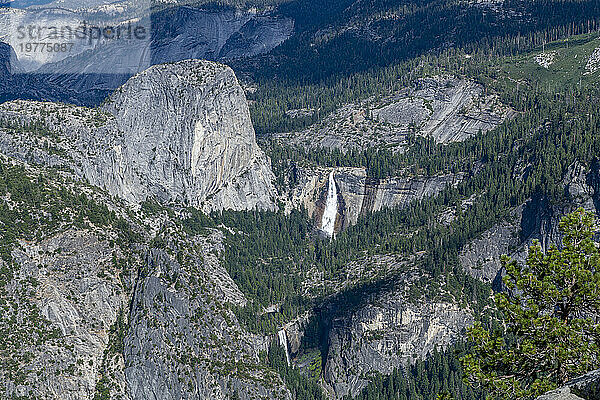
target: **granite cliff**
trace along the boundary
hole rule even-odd
[[[2,130],[0,151],[28,162],[32,160],[46,164],[67,166],[93,184],[132,203],[138,203],[151,197],[163,202],[177,202],[198,207],[207,211],[218,209],[273,209],[275,194],[268,160],[256,143],[248,109],[244,94],[231,69],[222,65],[203,61],[185,61],[174,64],[155,66],[137,75],[116,91],[101,109],[89,109],[59,104],[16,101],[0,105],[0,116],[8,125],[44,126],[31,135],[31,131]]]
[[[222,250],[222,234],[218,231],[209,232],[206,236],[188,238],[171,230],[165,238],[166,249],[153,249],[146,253],[146,268],[137,281],[130,303],[129,328],[123,340],[124,369],[121,386],[125,388],[124,394],[133,400],[198,398],[205,399],[228,399],[236,395],[241,399],[267,398],[288,399],[289,393],[278,375],[260,362],[259,353],[268,351],[271,338],[250,334],[240,325],[229,305],[243,305],[247,301],[219,262],[219,255]]]
[[[246,300],[220,263],[223,237],[220,231],[210,230],[201,235],[186,235],[174,213],[163,211],[131,211],[126,203],[82,182],[69,172],[24,164],[0,156],[1,210],[3,224],[10,222],[11,226],[3,236],[0,271],[0,397],[36,399],[126,399],[130,400],[195,398],[204,399],[254,398],[290,399],[289,393],[278,375],[267,367],[258,355],[269,346],[270,338],[251,334],[239,322],[230,307],[245,304]],[[155,236],[156,224],[161,232]]]
[[[325,386],[331,398],[340,398],[347,395],[356,396],[369,382],[370,377],[377,373],[389,375],[397,368],[403,368],[415,361],[425,359],[436,348],[443,348],[455,342],[463,333],[465,328],[473,323],[473,317],[468,309],[462,308],[452,302],[436,301],[410,301],[408,293],[409,283],[418,275],[407,273],[399,277],[399,283],[379,293],[375,293],[361,302],[361,306],[332,321],[327,340],[327,352],[325,360],[324,375]]]
[[[552,204],[546,196],[540,193],[514,209],[506,219],[483,233],[463,248],[460,255],[461,264],[472,276],[487,282],[493,283],[496,289],[500,289],[502,272],[500,262],[500,257],[505,254],[521,262],[526,261],[528,247],[535,240],[539,241],[543,249],[547,249],[552,245],[561,246],[562,239],[558,227],[561,218],[578,207],[594,212],[599,212],[600,181],[599,168],[598,162],[587,166],[576,161],[568,170],[563,179],[566,201],[559,204]]]
[[[454,175],[450,174],[430,177],[422,176],[414,177],[410,176],[379,179],[368,177],[365,168],[340,167],[334,169],[334,178],[338,191],[338,215],[336,221],[336,233],[356,223],[359,217],[388,208],[404,207],[414,201],[437,194],[449,185],[454,185],[464,179],[463,174]],[[320,220],[324,210],[328,184],[328,178],[331,168],[315,168],[296,166],[297,183],[288,193],[285,199],[287,210],[304,207],[317,226]]]
[[[151,2],[124,2],[118,1],[104,6],[92,3],[61,2],[45,6],[53,11],[40,17],[38,7],[0,8],[0,41],[10,43],[19,51],[18,43],[11,40],[10,35],[18,20],[22,26],[34,25],[42,21],[49,26],[79,26],[86,17],[104,26],[107,22],[116,27],[135,20],[150,33],[142,40],[129,40],[99,41],[92,47],[79,41],[67,52],[21,52],[17,55],[28,73],[26,79],[0,74],[0,98],[13,94],[14,98],[69,102],[80,105],[98,105],[113,91],[127,81],[130,77],[152,65],[189,59],[204,59],[214,61],[229,61],[236,58],[254,56],[268,52],[289,38],[294,33],[294,20],[265,10],[260,12],[253,8],[180,6],[173,2],[168,2],[169,7],[159,5],[151,11],[147,9]]]

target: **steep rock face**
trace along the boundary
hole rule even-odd
[[[223,60],[266,53],[284,41],[292,34],[294,25],[293,20],[272,15],[262,14],[252,11],[225,9],[206,10],[188,7],[180,7],[156,13],[152,17],[152,63],[163,63],[169,61],[177,61],[188,58],[199,58],[213,60]]]
[[[34,73],[27,81],[31,86],[31,93],[20,90],[22,97],[50,101],[67,101],[81,105],[98,105],[114,90],[135,74],[152,65],[195,58],[216,61],[226,61],[241,57],[254,56],[268,52],[291,36],[294,30],[294,21],[275,12],[258,12],[253,9],[237,9],[225,7],[202,8],[179,6],[169,0],[168,8],[153,11],[147,16],[149,3],[141,2],[117,1],[107,5],[91,4],[84,2],[61,1],[43,5],[54,10],[43,15],[44,26],[79,26],[88,12],[88,22],[96,21],[101,26],[108,24],[115,26],[133,21],[149,30],[147,37],[141,40],[119,40],[98,42],[92,47],[77,40],[68,52],[18,52],[20,59],[28,72],[43,73],[43,79],[37,79]],[[17,20],[23,26],[40,24],[39,10],[34,7],[0,9],[0,40],[9,42],[10,38],[8,34],[13,31]],[[0,74],[0,96],[9,92],[11,87],[2,88],[8,81]],[[13,45],[18,50],[18,42],[14,40]]]
[[[230,307],[246,305],[246,299],[220,262],[224,237],[220,230],[208,230],[196,236],[186,234],[174,213],[157,214],[131,210],[123,200],[113,198],[105,192],[81,182],[68,173],[54,169],[20,164],[11,170],[10,179],[18,184],[5,185],[10,161],[0,154],[0,206],[4,221],[13,218],[15,241],[3,229],[0,265],[0,398],[88,400],[102,398],[129,400],[165,399],[275,399],[288,400],[292,397],[279,376],[266,366],[258,353],[268,349],[271,338],[252,334],[242,327]]]
[[[310,321],[310,318],[314,316],[311,312],[307,312],[292,321],[283,326],[282,329],[285,333],[285,344],[287,347],[289,352],[292,356],[296,356],[301,347],[304,336],[305,331]]]
[[[50,398],[69,399],[90,399],[96,390],[98,376],[115,335],[114,327],[128,304],[131,272],[137,270],[141,261],[125,242],[129,224],[115,213],[118,202],[112,200],[106,194],[76,180],[68,173],[24,165],[0,154],[1,186],[0,206],[4,226],[1,233],[0,286],[0,397],[36,399]],[[123,361],[116,354],[112,359],[116,364]],[[7,184],[8,173],[13,183]]]
[[[3,97],[8,97],[10,92],[13,91],[8,89],[10,89],[12,78],[12,64],[13,56],[14,52],[12,48],[7,44],[0,42],[0,100]]]
[[[89,398],[89,393],[94,393],[99,369],[102,363],[104,351],[109,341],[109,331],[123,307],[127,305],[127,297],[121,281],[112,268],[112,255],[120,257],[122,253],[117,249],[111,249],[107,241],[98,239],[97,235],[83,231],[71,230],[35,243],[23,242],[21,249],[14,252],[14,259],[20,270],[19,279],[35,283],[31,298],[48,324],[46,338],[32,343],[25,339],[21,344],[22,350],[31,354],[25,368],[29,373],[21,384],[9,385],[7,392],[23,396],[47,397],[74,400]],[[17,302],[26,301],[17,294],[26,288],[25,282],[15,283],[14,289]],[[36,321],[37,329],[44,327],[44,321]],[[7,372],[5,365],[0,376]]]
[[[17,73],[22,72],[22,69],[16,57],[14,50],[11,46],[5,43],[0,42],[0,78],[0,82],[5,79],[10,79],[10,75]]]
[[[567,203],[558,205],[552,205],[547,197],[541,194],[536,195],[524,204],[514,209],[511,214],[506,220],[484,232],[481,237],[474,240],[463,248],[460,255],[461,264],[474,277],[499,285],[501,272],[500,257],[505,254],[518,261],[525,262],[528,248],[534,240],[538,240],[542,248],[546,250],[552,245],[556,245],[560,247],[562,239],[559,229],[559,222],[562,217],[576,208],[581,207],[589,211],[598,212],[600,208],[597,200],[600,195],[600,182],[599,165],[595,163],[589,166],[576,162],[568,170],[563,179]]]
[[[430,177],[398,177],[378,180],[368,177],[365,168],[342,167],[334,169],[334,178],[337,186],[339,198],[339,212],[336,230],[338,231],[356,223],[360,216],[387,208],[404,207],[414,201],[437,194],[447,186],[457,184],[463,177],[459,175],[446,175]],[[290,191],[287,207],[304,207],[315,221],[319,221],[322,215],[327,188],[328,176],[331,169],[323,168],[312,169],[297,167],[298,184]]]
[[[463,330],[472,323],[471,315],[454,304],[437,302],[423,302],[416,304],[410,302],[402,287],[380,294],[375,295],[362,306],[348,315],[334,321],[328,340],[328,349],[324,373],[326,385],[332,397],[339,398],[349,394],[355,396],[368,384],[370,375],[376,372],[391,374],[395,368],[405,366],[413,361],[424,358],[436,347],[443,348],[456,340]]]
[[[125,378],[131,400],[148,400],[194,398],[203,399],[228,399],[237,395],[239,399],[268,398],[288,399],[289,395],[278,375],[259,365],[259,351],[267,351],[269,342],[264,338],[249,334],[240,327],[233,312],[227,308],[227,304],[243,305],[247,301],[218,262],[218,254],[222,249],[220,232],[214,232],[205,238],[194,239],[203,259],[192,253],[182,258],[186,262],[180,263],[164,251],[156,249],[148,253],[148,273],[138,282],[131,305],[130,320],[130,329],[124,340]]]
[[[504,221],[485,232],[481,236],[465,246],[460,255],[461,264],[467,271],[470,275],[483,281],[491,283],[495,280],[501,267],[500,262],[500,257],[505,254],[511,254],[520,245],[518,221]],[[520,218],[516,214],[513,219]]]
[[[14,98],[20,94],[19,91],[22,85],[14,75],[23,71],[17,59],[13,48],[9,45],[0,41],[0,101],[5,101]]]
[[[134,77],[112,96],[105,109],[115,116],[117,129],[125,134],[115,155],[122,158],[119,163],[119,170],[130,168],[152,195],[208,209],[230,208],[234,209],[271,208],[273,192],[270,182],[272,177],[266,158],[256,143],[248,109],[243,92],[230,68],[203,61],[188,61],[174,64],[156,66]],[[127,186],[112,189],[131,200],[140,200],[139,196],[129,192]]]
[[[155,66],[133,78],[115,93],[101,111],[46,103],[15,102],[3,104],[0,108],[0,117],[26,123],[41,121],[54,134],[36,138],[32,143],[30,134],[4,131],[0,136],[0,149],[6,154],[28,160],[32,157],[46,164],[65,164],[94,184],[131,202],[139,202],[151,196],[166,202],[175,201],[208,210],[223,209],[272,209],[275,194],[268,160],[256,143],[247,105],[242,91],[231,69],[222,65],[201,61],[191,61]]]

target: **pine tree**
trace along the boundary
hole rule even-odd
[[[487,389],[492,399],[531,399],[599,366],[600,362],[600,324],[598,320],[600,309],[600,252],[593,240],[595,220],[592,214],[581,209],[563,218],[559,226],[563,236],[562,250],[553,246],[544,254],[538,242],[531,246],[526,266],[504,257],[502,263],[507,273],[504,280],[508,291],[496,295],[496,305],[502,316],[501,325],[505,327],[491,332],[478,323],[468,333],[473,346],[473,352],[461,359],[466,374],[471,384]]]

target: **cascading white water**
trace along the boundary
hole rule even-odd
[[[290,364],[290,358],[287,343],[287,339],[286,330],[282,329],[278,331],[278,335],[279,341],[282,347],[284,348],[286,356],[287,365],[289,366]]]
[[[328,188],[326,203],[322,218],[321,225],[321,230],[326,233],[330,237],[332,237],[334,233],[335,224],[337,213],[338,202],[337,195],[337,190],[334,177],[334,171],[332,170],[329,175]]]

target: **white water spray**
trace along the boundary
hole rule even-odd
[[[285,351],[287,364],[289,367],[290,363],[290,357],[287,344],[287,339],[286,330],[282,329],[278,331],[278,336],[280,344],[283,347]]]
[[[328,188],[326,203],[322,218],[321,225],[321,230],[326,233],[330,237],[332,237],[334,233],[335,224],[337,213],[338,200],[337,197],[337,190],[334,177],[334,171],[332,170],[329,175]]]

